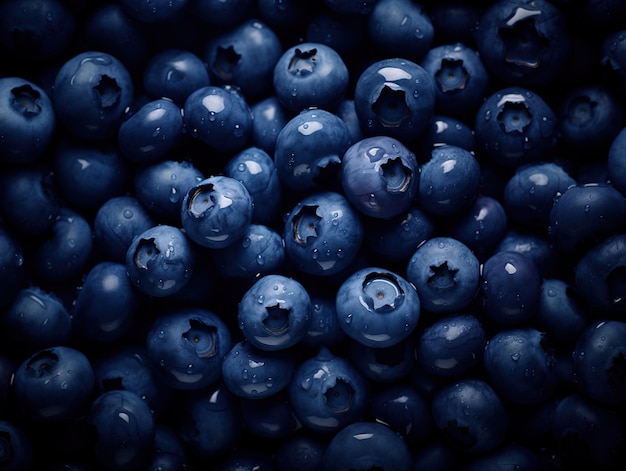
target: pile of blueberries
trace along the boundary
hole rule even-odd
[[[623,470],[626,466],[626,8],[625,0],[485,0],[479,1],[343,0],[3,0],[0,7],[0,471],[18,471],[269,471],[318,470],[452,471]]]

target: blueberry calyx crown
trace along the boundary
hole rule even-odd
[[[368,274],[363,281],[362,288],[363,294],[360,298],[361,302],[366,306],[368,310],[375,311],[381,313],[391,312],[399,307],[404,299],[405,293],[395,276],[389,273],[384,273],[374,272]]]
[[[119,102],[121,90],[115,79],[106,75],[102,75],[98,83],[94,88],[100,103],[100,108],[110,108],[115,106]]]
[[[506,27],[499,28],[498,33],[504,43],[506,50],[505,61],[513,65],[535,69],[539,67],[541,63],[541,54],[549,42],[539,31],[536,26],[535,16],[543,14],[541,10],[531,10],[521,7],[517,7],[514,11],[506,23]]]
[[[16,87],[11,90],[12,100],[12,107],[27,118],[33,117],[37,115],[41,112],[40,97],[41,97],[40,93],[27,84],[21,85],[23,86]]]
[[[289,73],[298,76],[306,76],[313,73],[317,65],[317,49],[313,48],[309,50],[301,50],[300,48],[296,48],[294,54],[289,63],[288,68]]]

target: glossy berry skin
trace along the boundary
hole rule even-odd
[[[272,29],[259,20],[252,19],[243,22],[235,28],[230,30],[210,41],[206,48],[205,57],[212,83],[219,84],[230,84],[239,88],[249,100],[263,95],[270,91],[275,66],[283,52],[280,39]]]
[[[37,85],[25,79],[17,77],[5,77],[0,80],[0,102],[4,104],[0,110],[0,135],[2,139],[0,143],[0,162],[22,164],[37,161],[49,147],[55,129],[56,119],[52,103],[47,93]]]
[[[304,286],[294,279],[279,274],[270,274],[259,279],[244,293],[238,307],[238,321],[241,332],[251,345],[265,351],[284,350],[297,344],[306,334],[311,322],[311,300]]]
[[[230,177],[216,175],[205,179],[193,186],[184,196],[181,207],[181,218],[182,224],[189,238],[199,245],[209,248],[216,249],[228,247],[243,236],[251,224],[253,209],[253,200],[247,189],[240,181]]]
[[[329,110],[338,105],[346,92],[349,82],[349,75],[348,70],[341,56],[332,48],[322,43],[316,43],[304,42],[286,49],[276,63],[273,72],[273,87],[276,96],[284,107],[292,113],[298,113],[304,109],[314,107]]]
[[[255,224],[251,224],[240,240],[222,249],[216,249],[211,252],[215,263],[216,270],[222,277],[239,279],[252,282],[264,275],[280,272],[283,267],[285,258],[285,250],[281,235],[273,229],[267,226]]]
[[[443,435],[446,441],[455,449],[471,454],[483,453],[494,450],[500,446],[505,441],[508,424],[508,419],[502,401],[489,384],[483,380],[472,378],[466,378],[444,387],[437,392],[432,401],[432,414],[435,426]]]
[[[626,334],[626,323],[618,320],[608,320],[606,321],[597,321],[585,327],[577,342],[573,353],[574,367],[579,391],[589,399],[607,405],[623,404],[626,400],[624,393],[626,386],[622,373],[626,356],[626,344],[624,335]]]
[[[75,348],[64,346],[56,346],[39,350],[23,361],[16,369],[13,385],[16,399],[16,407],[21,415],[37,422],[52,422],[72,419],[85,412],[88,407],[94,387],[95,378],[92,366],[85,354]]]
[[[476,142],[473,129],[466,123],[454,117],[439,114],[435,114],[431,120],[430,126],[426,130],[420,141],[422,144],[422,151],[418,156],[418,162],[423,163],[430,157],[433,150],[444,145],[448,145],[460,147],[474,154],[476,147]]]
[[[555,359],[547,349],[544,340],[544,334],[533,328],[502,329],[489,339],[484,352],[483,361],[484,367],[491,384],[500,397],[516,404],[537,404],[549,399],[556,389],[556,376],[554,372]]]
[[[116,262],[125,263],[126,253],[134,238],[155,225],[155,221],[145,208],[135,196],[123,195],[108,199],[105,203],[100,206],[96,213],[93,224],[94,247],[96,251],[109,260]]]
[[[343,156],[340,177],[343,191],[347,198],[358,211],[367,216],[377,218],[389,218],[405,212],[412,206],[419,190],[420,182],[420,171],[415,154],[399,140],[388,136],[376,136],[362,139],[349,147]]]
[[[127,251],[125,262],[128,275],[131,281],[137,289],[148,296],[159,297],[169,296],[178,291],[189,281],[195,265],[194,248],[191,242],[179,228],[166,225],[157,225],[139,234],[132,242]]]
[[[611,180],[612,185],[619,190],[622,194],[626,194],[626,180],[624,177],[624,172],[626,168],[626,126],[620,130],[611,143],[608,151],[607,160],[607,171]]]
[[[546,333],[550,342],[556,346],[566,347],[570,348],[574,346],[589,322],[588,314],[584,307],[581,297],[572,284],[561,279],[555,278],[544,278],[542,282],[540,304],[536,319],[537,328]]]
[[[95,51],[86,51],[73,56],[62,65],[55,78],[52,98],[58,120],[75,136],[86,139],[97,140],[109,138],[117,132],[124,111],[131,103],[134,96],[134,89],[131,77],[125,66],[111,54]]]
[[[288,388],[289,400],[296,415],[305,428],[328,435],[332,435],[363,416],[366,410],[369,393],[365,380],[349,361],[340,356],[336,356],[323,346],[316,355],[304,360],[297,366],[292,380]]]
[[[223,171],[225,176],[239,180],[247,189],[254,203],[252,222],[259,224],[269,224],[275,221],[278,215],[283,191],[274,159],[262,148],[252,146],[237,153],[225,164]]]
[[[188,191],[205,179],[204,175],[191,161],[167,159],[139,168],[134,172],[133,187],[137,198],[151,216],[159,222],[180,225],[181,204]]]
[[[277,137],[284,126],[292,116],[280,103],[279,99],[274,94],[268,97],[250,104],[251,111],[253,116],[253,124],[251,140],[252,145],[260,148],[269,154],[273,154]]]
[[[88,423],[95,429],[97,438],[94,447],[94,452],[99,462],[105,469],[114,470],[133,470],[145,463],[148,457],[149,445],[153,442],[155,431],[155,425],[154,418],[146,402],[134,393],[124,390],[112,390],[99,395],[91,405],[88,416]]]
[[[570,42],[563,12],[554,4],[544,0],[532,3],[521,0],[500,0],[494,2],[485,9],[479,20],[479,27],[475,34],[477,49],[490,73],[505,83],[535,88],[550,85],[559,75],[563,65],[568,56]]]
[[[351,137],[347,124],[335,114],[321,109],[308,109],[302,111],[286,123],[277,137],[274,154],[274,160],[281,184],[292,191],[309,193],[326,189],[332,189],[337,179],[344,154],[351,144]]]
[[[147,164],[164,159],[180,140],[183,130],[183,119],[180,108],[169,99],[158,99],[144,104],[140,109],[121,124],[118,131],[118,144],[123,155],[132,162],[139,164]]]
[[[5,332],[11,334],[5,334],[5,341],[16,348],[28,348],[30,352],[57,345],[64,345],[70,338],[72,331],[72,321],[68,310],[54,293],[45,291],[37,286],[30,286],[20,290],[14,300],[7,308],[2,317],[2,326]]]
[[[472,153],[460,147],[446,145],[433,149],[429,160],[420,167],[420,186],[418,194],[418,200],[422,208],[435,215],[448,215],[462,212],[470,207],[476,198],[480,181],[480,165]]]
[[[508,251],[518,252],[530,258],[536,265],[542,277],[547,277],[554,276],[557,271],[557,257],[547,236],[548,235],[535,234],[522,230],[508,229],[493,252]]]
[[[206,1],[190,4],[193,14],[203,23],[213,26],[227,27],[237,25],[244,18],[251,4],[251,0],[230,0],[226,1],[218,0],[206,0]]]
[[[193,91],[187,98],[183,106],[184,123],[188,133],[194,138],[204,143],[212,150],[224,153],[229,153],[243,149],[251,136],[252,128],[252,114],[246,100],[242,94],[231,86],[214,86],[210,85]]]
[[[336,309],[339,320],[339,325],[349,337],[367,346],[380,348],[389,347],[398,343],[408,337],[416,327],[420,317],[420,299],[414,287],[400,275],[378,267],[371,267],[364,269],[358,270],[347,278],[338,289],[336,296]]]
[[[339,321],[337,317],[335,299],[335,292],[326,290],[313,286],[306,287],[310,297],[312,306],[311,313],[311,322],[309,328],[305,337],[301,340],[301,344],[311,348],[320,348],[323,344],[329,348],[341,345],[346,338],[346,334],[338,325]]]
[[[564,193],[571,186],[576,184],[576,180],[561,166],[553,162],[537,162],[518,167],[504,187],[503,204],[509,218],[521,228],[527,227],[544,230],[548,227],[550,215],[555,198]]]
[[[343,15],[323,9],[313,15],[306,25],[306,30],[305,41],[310,42],[324,43],[332,48],[350,63],[351,59],[356,54],[358,57],[360,45],[368,41],[366,23],[365,18],[360,15]],[[301,10],[306,14],[306,9]]]
[[[459,378],[464,374],[481,364],[484,350],[487,343],[487,335],[485,330],[478,318],[471,314],[456,314],[437,320],[423,330],[420,334],[415,346],[415,356],[417,364],[433,375],[441,377]]]
[[[0,307],[4,308],[9,305],[16,299],[19,292],[25,279],[24,255],[22,245],[19,240],[12,231],[7,229],[4,224],[0,224]]]
[[[425,131],[434,113],[436,97],[433,79],[421,66],[414,62],[403,58],[388,58],[376,62],[368,66],[359,76],[354,89],[355,110],[366,135],[384,135],[393,137],[403,142],[414,141]]]
[[[623,69],[626,62],[626,44],[623,26],[616,30],[608,33],[603,39],[600,50],[601,57],[599,62],[604,66],[606,79],[613,84],[614,89],[621,95],[626,91],[626,76]]]
[[[136,310],[139,306],[140,295],[126,273],[126,264],[108,261],[102,261],[92,267],[87,273],[83,281],[72,309],[72,322],[74,330],[79,333],[83,339],[98,343],[105,343],[120,339],[129,331],[135,319]]]
[[[541,278],[534,262],[522,254],[515,252],[497,252],[490,256],[482,266],[481,281],[482,313],[498,326],[518,326],[530,320],[536,315],[540,299]]]
[[[446,44],[431,48],[420,61],[420,65],[431,75],[435,87],[436,97],[435,109],[437,113],[455,117],[463,117],[474,116],[488,90],[489,84],[489,76],[477,52],[465,44],[458,43]]]
[[[33,462],[33,444],[27,433],[23,430],[21,426],[17,425],[11,421],[5,420],[0,420],[0,433],[3,437],[2,452],[3,460],[2,465],[8,471],[19,471],[25,469],[31,469]]]
[[[368,21],[367,26],[368,36],[383,55],[392,57],[396,55],[400,47],[403,55],[409,60],[419,60],[427,53],[434,39],[434,28],[430,16],[421,5],[405,0],[378,0],[367,17]]]
[[[626,200],[623,195],[610,184],[596,183],[591,183],[572,186],[555,200],[549,215],[549,238],[556,249],[565,253],[574,253],[583,251],[608,236],[621,231],[624,227],[624,217],[626,217]]]
[[[542,97],[526,88],[520,87],[506,87],[490,95],[483,101],[476,114],[474,125],[477,147],[489,159],[498,166],[508,168],[515,168],[527,163],[541,161],[554,145],[558,123],[555,113]]]
[[[403,439],[390,428],[380,423],[371,421],[356,422],[347,426],[332,437],[325,451],[323,459],[323,469],[334,469],[341,471],[378,469],[393,471],[409,470],[412,461],[411,454],[407,445]]]
[[[387,384],[392,383],[406,379],[411,372],[415,364],[413,353],[414,349],[414,340],[410,337],[406,338],[388,347],[372,347],[355,340],[351,340],[349,344],[348,358],[356,368],[367,380],[382,384]]]
[[[356,259],[363,240],[363,224],[358,214],[342,194],[334,192],[321,192],[312,194],[299,201],[291,211],[284,225],[283,237],[287,257],[300,270],[308,274],[326,276],[337,274],[346,268]]]
[[[478,471],[487,469],[497,471],[504,471],[508,469],[513,465],[516,471],[530,471],[540,469],[542,465],[542,461],[538,454],[528,447],[514,443],[507,443],[498,449],[482,456],[471,459],[469,463],[461,469],[465,471]]]
[[[179,390],[199,390],[217,382],[221,376],[221,366],[224,358],[231,348],[231,335],[223,320],[213,312],[203,308],[178,308],[167,312],[154,320],[146,336],[146,347],[150,358],[156,367],[157,375],[171,388]]]
[[[423,309],[437,313],[448,313],[465,309],[473,300],[479,285],[480,276],[478,259],[464,243],[449,237],[435,237],[428,240],[413,253],[406,267],[406,279],[415,286]]]
[[[236,342],[225,356],[222,363],[222,377],[225,385],[232,393],[245,399],[260,399],[272,396],[286,388],[292,378],[295,369],[296,361],[294,356],[259,349],[255,347],[247,340]]]
[[[210,85],[210,77],[206,66],[198,56],[189,50],[174,48],[168,48],[151,56],[146,65],[142,76],[144,88],[149,97],[154,100],[168,98],[182,108],[188,96],[196,90]]]

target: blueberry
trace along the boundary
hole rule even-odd
[[[463,471],[476,471],[488,469],[500,471],[503,471],[513,466],[516,471],[530,471],[540,469],[542,465],[540,456],[533,450],[526,446],[514,443],[509,443],[494,451],[489,452],[483,456],[472,459],[467,466],[463,467]]]
[[[0,80],[0,100],[3,104],[0,114],[0,161],[7,163],[23,164],[39,160],[50,145],[55,130],[56,118],[52,103],[47,93],[37,85],[25,79],[17,77],[5,77]]]
[[[336,295],[336,309],[340,327],[344,330],[349,337],[367,346],[380,348],[389,347],[407,338],[416,327],[420,317],[420,299],[414,287],[400,275],[378,267],[370,267],[362,270],[357,270],[344,281],[339,288]]]
[[[125,260],[128,276],[137,289],[148,296],[162,297],[171,295],[181,289],[189,281],[195,265],[194,250],[192,243],[178,227],[164,225],[158,225],[150,228],[138,235],[132,242],[128,249]]]
[[[364,378],[376,384],[387,384],[401,381],[407,378],[415,365],[415,360],[412,354],[415,346],[412,338],[409,337],[387,347],[373,347],[358,341],[351,339],[349,345],[348,358]]]
[[[408,210],[413,204],[420,186],[420,171],[415,154],[399,140],[388,136],[376,136],[362,139],[349,147],[344,153],[340,174],[341,182],[344,194],[357,210],[367,216],[378,218],[387,218],[396,216]]]
[[[626,32],[622,26],[616,30],[608,32],[604,37],[600,49],[600,61],[603,68],[605,79],[621,96],[626,90],[626,77],[624,74],[624,65],[626,62]]]
[[[306,108],[313,107],[329,110],[338,105],[344,96],[349,83],[349,72],[342,58],[334,49],[322,43],[314,43],[304,42],[286,49],[276,63],[273,73],[273,83],[274,91],[281,104],[292,113],[298,113]]]
[[[0,447],[2,459],[2,466],[8,471],[19,471],[25,469],[31,469],[33,462],[33,456],[34,445],[31,439],[27,433],[21,426],[6,420],[0,420]]]
[[[341,0],[323,0],[323,3],[332,11],[341,14],[346,14],[350,15],[354,14],[363,15],[368,15],[372,10],[378,0],[366,0],[362,1],[358,0],[351,0],[347,1]]]
[[[320,469],[324,452],[326,447],[325,443],[313,434],[301,434],[289,437],[284,440],[278,445],[275,455],[275,459],[277,471],[285,471],[295,468],[304,471],[316,471]]]
[[[296,417],[286,395],[284,390],[277,394],[273,394],[265,398],[241,398],[240,405],[244,424],[248,432],[256,437],[277,440],[281,441],[291,436],[296,432],[302,429],[302,426]],[[293,372],[292,368],[289,372]]]
[[[345,122],[348,127],[348,130],[350,134],[351,143],[357,142],[364,137],[360,122],[358,117],[353,99],[345,98],[347,99],[342,100],[335,110],[335,114]]]
[[[276,274],[271,274],[260,278],[243,294],[238,307],[238,317],[239,327],[244,336],[253,346],[266,351],[284,350],[297,344],[307,334],[311,321],[311,300],[304,286],[295,279]]]
[[[86,51],[69,58],[60,68],[55,78],[52,98],[57,118],[71,133],[81,138],[96,140],[106,139],[114,136],[117,131],[124,111],[131,103],[134,96],[134,88],[131,76],[125,66],[115,57],[107,53],[96,51]]]
[[[341,345],[346,338],[345,332],[338,326],[339,320],[337,315],[334,291],[327,290],[316,285],[306,286],[306,288],[311,300],[311,322],[305,337],[301,340],[302,346],[318,348],[324,345],[330,348]]]
[[[227,27],[236,25],[242,21],[249,12],[249,8],[251,5],[251,0],[206,0],[199,2],[191,2],[190,5],[192,12],[201,22],[211,26]]]
[[[418,155],[418,161],[421,163],[430,158],[433,150],[444,145],[449,145],[462,148],[474,154],[476,147],[476,143],[474,131],[468,124],[454,117],[439,114],[435,114],[431,120],[430,127],[427,128],[421,139],[422,146],[422,150]]]
[[[182,200],[181,211],[181,218],[182,224],[189,238],[199,245],[214,249],[225,248],[239,240],[246,233],[251,223],[253,211],[253,200],[247,189],[240,181],[233,178],[216,174],[199,182],[187,191]]]
[[[366,135],[387,135],[404,142],[414,141],[425,131],[434,113],[436,97],[433,79],[421,66],[414,62],[403,58],[388,58],[376,62],[368,66],[359,76],[354,89],[355,109]]]
[[[354,57],[359,54],[361,45],[368,40],[366,22],[367,16],[355,15],[346,15],[331,11],[321,9],[307,22],[305,40],[314,43],[322,43],[332,48],[344,58],[348,61],[348,67]]]
[[[271,155],[274,151],[277,137],[283,127],[291,117],[275,95],[273,95],[255,102],[250,105],[251,111],[253,116],[251,141],[254,146],[258,147]]]
[[[365,380],[349,361],[342,357],[335,355],[322,346],[316,355],[306,359],[297,366],[293,378],[288,388],[289,399],[296,415],[305,428],[328,435],[332,435],[352,423],[363,417],[365,413],[369,396]]]
[[[480,278],[479,261],[467,246],[455,239],[448,237],[435,237],[428,240],[413,253],[406,267],[406,279],[414,285],[423,308],[428,311],[440,313],[447,313],[461,310],[470,306],[478,290]]]
[[[534,262],[542,277],[554,276],[559,272],[558,267],[558,258],[554,252],[551,244],[547,235],[536,234],[520,230],[508,229],[493,252],[508,251],[518,252],[528,257]]]
[[[0,228],[0,307],[4,308],[10,304],[16,299],[26,277],[24,262],[24,256],[22,246],[19,240],[13,232],[9,230],[2,224]]]
[[[225,457],[221,459],[213,469],[216,471],[238,471],[244,469],[252,469],[260,471],[274,471],[274,466],[272,457],[267,452],[253,449],[254,448],[241,448],[231,452]]]
[[[297,268],[306,273],[314,275],[330,276],[339,273],[350,265],[356,258],[363,240],[363,224],[358,214],[342,194],[334,192],[323,192],[312,194],[300,200],[290,212],[284,224],[283,237],[287,257]]]
[[[160,23],[169,21],[183,10],[187,4],[187,0],[154,0],[149,4],[139,0],[121,0],[121,4],[127,14],[132,17],[143,23]]]
[[[626,127],[622,128],[611,142],[608,152],[607,159],[607,169],[612,185],[623,194],[626,194],[626,182],[623,177],[624,173],[624,168],[626,164]]]
[[[582,300],[572,284],[561,279],[555,278],[544,278],[542,282],[540,303],[536,318],[537,327],[547,333],[549,339],[552,344],[570,348],[575,345],[580,335],[588,324],[587,314]]]
[[[179,390],[198,390],[216,383],[221,377],[222,362],[231,348],[231,335],[224,321],[213,312],[203,308],[179,308],[168,311],[154,320],[146,336],[146,347],[150,358],[156,367],[157,374],[171,388]]]

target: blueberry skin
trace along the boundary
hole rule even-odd
[[[480,277],[480,265],[478,259],[465,244],[451,237],[435,237],[428,240],[413,253],[406,267],[406,279],[415,286],[423,309],[437,313],[448,313],[461,310],[469,306],[473,300],[479,287]]]
[[[482,312],[489,320],[502,327],[509,326],[519,326],[530,320],[537,314],[541,293],[541,278],[535,264],[526,256],[517,252],[496,252],[487,259],[482,266],[481,285]]]
[[[126,390],[112,390],[99,395],[91,405],[88,416],[88,422],[95,430],[97,438],[94,447],[94,452],[98,461],[105,469],[116,470],[136,470],[146,462],[149,456],[150,446],[154,438],[155,430],[154,418],[146,402],[134,393]]]
[[[393,471],[409,470],[413,459],[406,442],[395,432],[387,426],[377,422],[364,421],[349,424],[332,437],[325,451],[323,459],[323,469],[333,469],[339,471],[377,469]]]
[[[213,312],[203,308],[179,308],[167,312],[154,320],[146,336],[146,348],[160,378],[170,387],[177,390],[198,390],[216,383],[221,377],[221,368],[223,360],[231,348],[231,335],[224,321]]]
[[[62,197],[75,208],[95,210],[111,198],[122,195],[128,188],[129,184],[130,168],[127,161],[120,153],[117,147],[109,144],[96,146],[88,142],[69,139],[60,142],[55,150],[53,161],[54,179]]]
[[[557,278],[544,278],[542,282],[540,303],[536,319],[537,328],[547,333],[549,339],[555,346],[568,347],[573,347],[582,333],[589,323],[582,301],[572,284]]]
[[[521,87],[507,87],[497,91],[486,97],[476,113],[474,124],[475,135],[477,143],[477,149],[498,166],[506,168],[515,168],[528,163],[541,161],[546,157],[548,152],[554,145],[558,127],[558,121],[554,112],[543,98],[529,89]]]
[[[52,103],[46,92],[35,84],[25,79],[17,77],[5,77],[0,80],[0,101],[3,105],[0,110],[0,161],[12,164],[23,164],[33,162],[40,159],[51,143],[56,124],[56,118]]]
[[[225,27],[234,26],[240,23],[246,16],[249,12],[249,8],[251,5],[251,0],[229,0],[225,1],[219,0],[206,0],[201,2],[192,2],[190,6],[192,14],[203,23],[213,26]]]
[[[342,100],[335,110],[335,114],[345,122],[348,127],[351,142],[356,143],[365,137],[363,133],[359,119],[356,113],[355,105],[353,99],[345,98],[347,99]]]
[[[415,364],[413,353],[414,349],[414,343],[413,338],[409,337],[389,347],[371,347],[352,339],[349,344],[348,357],[352,363],[362,375],[366,379],[378,384],[388,384],[400,381],[406,379],[411,372]]]
[[[174,160],[168,159],[137,169],[134,174],[133,186],[137,198],[153,218],[160,222],[172,224],[180,224],[181,204],[185,195],[205,178],[202,172],[190,160]]]
[[[323,346],[315,356],[304,360],[297,366],[293,378],[288,387],[289,400],[297,417],[305,428],[328,435],[334,434],[350,424],[362,418],[366,411],[369,395],[366,381],[348,360],[340,356],[336,356]]]
[[[372,421],[385,424],[401,436],[409,446],[414,446],[423,443],[432,432],[433,423],[430,414],[430,401],[415,388],[409,385],[397,384],[386,387],[372,396],[369,414]]]
[[[304,338],[310,326],[312,305],[311,300],[304,286],[294,279],[278,274],[271,274],[258,279],[243,295],[238,306],[238,322],[239,328],[246,339],[255,347],[261,350],[268,351],[284,350],[295,345]]]
[[[435,109],[437,113],[457,117],[473,117],[487,94],[490,84],[489,75],[477,51],[462,43],[455,43],[436,46],[430,49],[420,61],[420,65],[431,75],[435,88],[436,98]]]
[[[509,470],[513,467],[517,471],[531,471],[541,469],[542,462],[538,454],[530,448],[526,446],[514,443],[504,445],[500,448],[494,451],[488,453],[483,456],[471,459],[469,463],[462,468],[462,471],[479,471],[488,469],[495,471],[504,471]]]
[[[3,224],[0,224],[0,308],[4,308],[14,302],[26,278],[26,274],[24,264],[24,254],[21,243],[17,236]]]
[[[344,121],[336,115],[322,109],[306,109],[288,121],[277,136],[274,154],[274,161],[281,182],[283,186],[293,191],[310,193],[327,189],[332,189],[331,185],[335,185],[344,154],[351,144],[351,138],[349,130]]]
[[[5,170],[0,175],[0,208],[1,214],[9,230],[14,232],[16,236],[35,237],[45,235],[54,224],[62,203],[55,187],[52,169],[45,165],[38,165],[33,167],[27,166]]]
[[[335,301],[335,293],[315,286],[306,286],[308,292],[311,300],[311,322],[305,337],[301,340],[301,344],[309,348],[319,348],[323,345],[329,348],[341,345],[346,338],[345,332],[339,327]]]
[[[480,180],[481,172],[479,163],[472,153],[460,147],[445,145],[432,150],[429,160],[421,166],[420,183],[418,198],[420,206],[430,213],[437,215],[445,215],[458,214],[471,207],[477,196]]]
[[[475,31],[484,8],[479,5],[454,2],[434,5],[430,10],[431,20],[433,23],[435,31],[435,43],[444,44],[447,42],[449,44],[460,42],[470,47],[475,47]]]
[[[296,360],[294,356],[259,349],[247,340],[236,342],[225,356],[222,363],[222,377],[225,385],[233,394],[246,399],[260,399],[272,396],[284,389],[290,382],[294,373]]]
[[[210,85],[210,77],[206,66],[200,57],[187,49],[167,48],[150,57],[144,69],[142,77],[144,89],[151,99],[156,100],[163,98],[168,98],[181,108],[190,94],[199,89]]]
[[[593,183],[572,186],[555,200],[550,212],[548,230],[549,236],[554,248],[564,253],[574,253],[583,251],[604,238],[622,230],[624,226],[624,219],[626,215],[626,200],[622,194],[610,184]]]
[[[466,123],[454,117],[440,114],[435,114],[431,120],[430,127],[428,127],[420,140],[422,144],[422,152],[418,154],[418,162],[424,163],[423,158],[428,159],[434,149],[445,145],[449,145],[462,148],[474,154],[476,147],[476,141],[473,129]]]
[[[611,84],[613,89],[617,91],[621,96],[626,90],[626,76],[624,72],[624,64],[626,64],[626,44],[623,25],[616,30],[608,33],[603,40],[600,49],[600,62],[605,71],[605,79]]]
[[[284,244],[281,235],[273,229],[267,226],[255,224],[251,224],[240,240],[222,249],[211,250],[217,273],[226,278],[234,278],[254,283],[260,277],[281,271],[284,264],[285,256]]]
[[[133,82],[127,69],[118,59],[107,53],[96,51],[86,51],[69,58],[60,68],[55,78],[52,97],[57,118],[70,132],[78,137],[91,140],[101,140],[110,138],[116,134],[125,109],[131,104],[134,96]]]
[[[623,177],[626,175],[626,127],[623,127],[612,141],[609,148],[607,156],[607,169],[611,184],[621,192],[621,193],[626,195],[626,178]]]
[[[251,142],[253,146],[257,147],[272,155],[274,151],[277,137],[281,130],[291,117],[291,115],[280,103],[279,99],[273,95],[255,102],[250,105],[253,118]]]
[[[356,112],[366,135],[384,135],[393,137],[403,142],[411,142],[418,138],[427,128],[434,113],[436,97],[433,79],[421,66],[414,62],[403,58],[386,58],[369,65],[358,78],[354,90],[354,100]]]
[[[93,249],[93,232],[88,220],[79,213],[69,208],[61,208],[48,236],[35,250],[31,260],[35,277],[45,283],[60,283],[67,282],[80,276],[88,269]]]
[[[292,113],[298,113],[304,109],[312,107],[330,110],[337,106],[343,98],[349,83],[349,72],[341,56],[332,48],[322,43],[305,42],[291,47],[284,51],[276,63],[273,72],[273,83],[274,93],[284,107]]]
[[[381,261],[404,263],[417,249],[421,245],[434,235],[435,225],[431,216],[418,207],[412,206],[407,212],[385,220],[384,225],[379,218],[368,218],[364,220],[365,229],[364,241],[369,251],[377,255]]]
[[[487,335],[485,330],[478,318],[471,314],[456,314],[437,320],[421,332],[416,343],[415,356],[417,364],[430,373],[439,377],[458,378],[481,364],[485,347],[487,343]]]
[[[134,238],[155,225],[155,221],[145,208],[135,196],[123,195],[111,198],[99,207],[95,215],[93,225],[94,248],[108,260],[125,264],[126,253]]]
[[[618,320],[595,321],[586,327],[580,336],[573,351],[574,367],[578,388],[581,393],[591,400],[607,405],[616,405],[623,404],[626,400],[626,382],[620,372],[623,367],[626,353],[626,323]]]
[[[493,451],[503,444],[507,434],[508,422],[508,417],[502,401],[489,384],[481,379],[471,378],[466,378],[442,388],[434,396],[432,402],[432,415],[435,426],[443,435],[446,441],[454,448],[469,454],[478,454]]]
[[[31,469],[33,464],[33,443],[27,432],[20,425],[8,420],[0,420],[0,434],[3,438],[2,450],[3,456],[2,466],[7,471],[18,471]]]
[[[239,180],[247,189],[254,203],[252,222],[266,225],[274,222],[280,210],[283,191],[274,159],[264,150],[258,147],[249,147],[235,154],[225,165],[223,171],[225,176]]]
[[[324,5],[335,13],[353,15],[351,14],[368,15],[376,4],[378,0],[364,0],[366,1],[351,0],[347,1],[343,0],[323,0]]]
[[[265,398],[242,398],[240,401],[240,406],[245,427],[247,431],[256,437],[278,440],[284,440],[303,428],[296,417],[288,400],[285,390],[283,390],[278,394],[274,394]]]
[[[321,11],[314,13],[311,19],[307,19],[305,39],[308,42],[319,43],[323,43],[332,48],[343,57],[350,61],[353,57],[358,56],[361,45],[370,39],[367,37],[366,18],[360,15],[343,15],[322,9]]]
[[[234,471],[247,470],[270,471],[274,471],[274,466],[273,459],[267,451],[262,451],[251,448],[240,448],[229,453],[226,457],[219,461],[213,469],[216,471]]]
[[[182,289],[189,280],[194,269],[195,263],[194,248],[191,242],[179,228],[166,225],[157,225],[139,234],[132,242],[127,251],[125,262],[128,276],[137,289],[148,296],[163,297],[171,295]]]
[[[339,193],[333,192],[321,192],[312,194],[300,200],[290,212],[284,225],[283,238],[288,259],[300,270],[311,275],[326,276],[337,274],[349,266],[356,258],[362,243],[364,230],[362,220],[345,197]]]
[[[140,295],[126,273],[126,264],[108,261],[103,261],[92,266],[85,276],[72,309],[72,324],[75,332],[79,334],[83,340],[98,343],[109,343],[121,339],[132,327],[140,300]]]
[[[187,98],[183,106],[184,125],[191,136],[207,145],[212,150],[223,153],[229,153],[241,150],[245,147],[249,140],[252,132],[252,114],[246,100],[243,95],[230,85],[222,86],[214,86],[210,85],[195,90]]]
[[[508,218],[522,228],[539,229],[543,231],[548,227],[550,215],[555,198],[564,193],[571,186],[576,184],[576,180],[559,164],[552,162],[537,162],[524,165],[516,169],[514,173],[506,183],[504,190],[502,203],[507,212]]]
[[[175,147],[182,135],[183,129],[183,119],[180,108],[174,103],[168,99],[157,99],[147,103],[120,125],[118,132],[118,145],[122,154],[133,163],[142,164],[148,164],[164,159]]]
[[[522,230],[508,229],[493,252],[510,251],[517,252],[528,257],[534,262],[543,278],[554,276],[557,272],[557,257],[547,236],[538,234],[528,233]]]
[[[162,23],[171,20],[172,17],[176,17],[187,6],[187,0],[161,0],[153,1],[149,4],[140,0],[121,0],[121,4],[127,14],[132,17],[143,23]]]
[[[534,88],[542,87],[550,84],[558,77],[568,56],[570,44],[569,34],[563,12],[555,5],[544,0],[532,4],[522,0],[500,0],[488,6],[481,15],[478,28],[475,34],[477,50],[489,72],[502,81],[511,84]]]
[[[42,423],[58,422],[75,418],[88,409],[95,383],[94,371],[88,358],[80,351],[74,348],[66,346],[55,346],[39,350],[23,361],[16,369],[13,384],[17,409],[21,415],[33,421]]]
[[[2,317],[2,325],[5,331],[5,342],[19,349],[26,347],[30,352],[57,345],[64,345],[70,338],[72,331],[72,322],[69,312],[60,299],[52,292],[45,291],[37,286],[29,286],[20,290],[15,299],[7,308]]]
[[[212,83],[219,84],[231,84],[239,88],[247,100],[267,94],[271,90],[274,68],[283,52],[280,39],[274,31],[260,20],[252,19],[243,22],[235,28],[224,33],[209,42],[206,48],[205,57]]]
[[[326,444],[315,435],[300,434],[289,437],[282,441],[278,446],[275,453],[275,459],[277,471],[287,471],[294,468],[303,471],[316,471],[321,469],[323,456],[324,452],[326,448]]]
[[[346,197],[358,211],[367,216],[378,218],[387,218],[396,216],[408,210],[413,204],[420,188],[420,171],[415,154],[399,140],[388,136],[375,136],[365,138],[351,145],[344,153],[340,173],[341,184]]]
[[[253,200],[247,189],[240,181],[233,178],[220,175],[215,175],[201,181],[191,188],[184,196],[181,207],[181,218],[182,224],[189,238],[199,245],[213,249],[225,248],[234,243],[242,237],[248,229],[251,223],[253,211]]]
[[[434,28],[429,13],[420,5],[407,0],[378,0],[368,15],[368,37],[384,56],[395,56],[400,47],[406,59],[419,60],[424,56],[432,45],[434,38]]]
[[[516,404],[538,404],[545,401],[552,396],[557,385],[557,379],[554,373],[554,358],[544,343],[545,334],[534,328],[527,327],[501,330],[489,339],[484,351],[483,364],[491,385],[501,398]]]
[[[374,267],[357,270],[340,285],[336,295],[336,309],[340,326],[349,337],[367,346],[379,348],[389,347],[394,345],[410,336],[419,321],[421,310],[420,298],[416,290],[404,277],[383,268]]]
[[[146,350],[141,347],[124,347],[107,353],[94,364],[94,371],[97,391],[99,395],[114,390],[122,390],[134,393],[146,403],[155,417],[159,417],[165,408],[171,396],[171,389],[154,374],[154,366]]]

